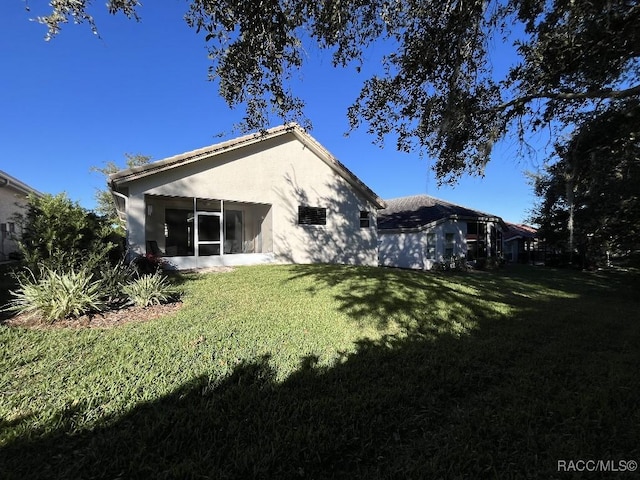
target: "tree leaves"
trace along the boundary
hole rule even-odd
[[[378,74],[364,81],[362,90],[347,113],[352,130],[365,125],[379,144],[392,135],[399,149],[425,153],[436,158],[435,170],[440,182],[453,182],[464,173],[482,174],[495,143],[511,132],[523,143],[527,133],[549,127],[556,133],[581,122],[582,115],[640,96],[640,7],[637,0],[607,0],[602,2],[555,0],[544,2],[529,0],[349,0],[276,0],[245,1],[229,0],[191,0],[185,19],[198,32],[203,32],[212,62],[209,72],[229,106],[246,108],[243,130],[261,130],[272,124],[274,117],[283,122],[296,121],[308,128],[311,124],[304,112],[305,103],[291,88],[291,78],[306,62],[305,45],[314,44],[331,55],[333,66],[362,65],[365,49],[374,46],[384,53]],[[41,18],[53,35],[66,20],[94,22],[86,12],[89,0],[53,0],[51,16]],[[137,19],[136,0],[110,0],[108,9]],[[518,56],[504,73],[493,68],[505,59],[496,57],[507,42],[516,49]]]
[[[97,190],[95,195],[96,205],[95,212],[108,220],[107,221],[114,227],[116,231],[123,231],[123,227],[122,222],[119,218],[112,194],[107,188]],[[132,168],[145,165],[151,161],[151,157],[145,155],[124,153],[126,168]],[[92,167],[90,171],[100,173],[107,177],[111,174],[115,173],[122,169],[113,160],[105,163],[103,167]]]
[[[568,237],[569,211],[573,203],[576,248],[587,255],[596,256],[606,250],[623,255],[631,252],[637,248],[640,231],[640,122],[640,101],[630,100],[585,118],[571,139],[557,146],[559,161],[546,169],[546,173],[535,181],[535,193],[541,200],[533,219],[541,226],[541,231],[547,240],[566,248]]]

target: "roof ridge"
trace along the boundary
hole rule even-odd
[[[398,200],[417,198],[425,197],[434,200],[438,203],[450,206],[458,207],[470,210],[473,210],[479,213],[487,214],[485,213],[467,206],[449,201],[432,195],[426,194],[413,194],[415,195],[410,195],[399,197],[397,197],[390,199],[384,201],[388,202],[392,202]]]

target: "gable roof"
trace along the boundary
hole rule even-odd
[[[21,181],[5,172],[0,169],[0,188],[10,188],[20,194],[25,196],[31,194],[41,197],[42,193],[38,191]]]
[[[386,200],[387,208],[378,211],[378,230],[419,230],[449,219],[494,221],[504,224],[500,217],[471,209],[426,195],[416,195]]]
[[[508,241],[513,240],[517,238],[527,238],[532,239],[537,237],[537,229],[528,225],[522,224],[515,224],[506,222],[508,229],[504,236],[504,241]]]
[[[228,152],[256,144],[262,141],[279,137],[284,135],[291,134],[314,153],[362,194],[379,208],[384,208],[385,202],[379,197],[363,182],[315,139],[296,123],[291,123],[269,129],[263,132],[253,133],[206,147],[194,150],[160,160],[146,165],[125,169],[109,175],[109,185],[113,188],[121,184],[139,179],[147,176],[213,157]]]

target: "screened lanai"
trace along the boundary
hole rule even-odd
[[[170,268],[201,268],[211,266],[252,264],[272,261],[273,253],[271,205],[215,199],[145,195],[145,237],[147,253],[159,255],[165,258],[165,265]]]

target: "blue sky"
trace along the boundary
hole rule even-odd
[[[47,11],[43,1],[29,1],[32,11],[28,13],[22,0],[4,0],[0,20],[0,168],[42,192],[55,193],[64,191],[87,208],[93,208],[95,190],[104,186],[104,178],[89,169],[111,160],[123,165],[125,153],[148,155],[157,160],[237,136],[231,129],[242,117],[242,109],[230,110],[217,94],[217,86],[207,79],[208,59],[203,37],[188,27],[182,18],[188,5],[185,0],[168,0],[146,3],[140,10],[142,22],[129,21],[123,16],[109,16],[99,1],[93,8],[101,38],[92,35],[88,25],[66,25],[58,36],[48,43],[44,41],[45,27],[28,19]],[[438,187],[427,158],[395,151],[391,141],[384,149],[372,144],[372,139],[363,128],[344,137],[349,127],[345,112],[357,96],[365,74],[357,74],[354,68],[333,70],[329,57],[310,47],[308,51],[308,67],[296,74],[301,89],[298,93],[307,103],[306,113],[313,123],[311,134],[380,196],[386,198],[425,193],[453,202],[501,216],[507,221],[522,222],[535,199],[522,171],[536,169],[544,159],[544,153],[519,159],[517,142],[508,138],[496,147],[484,178],[466,177],[453,187]],[[364,64],[364,71],[375,71],[376,64]]]

